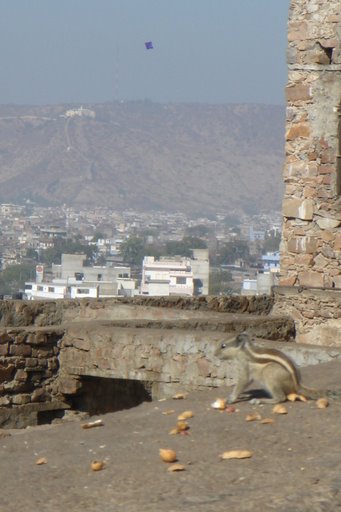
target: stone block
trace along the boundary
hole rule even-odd
[[[313,216],[313,212],[314,204],[312,200],[310,199],[285,198],[283,202],[283,216],[290,218],[298,218],[304,220],[312,220]]]
[[[334,286],[335,288],[340,289],[341,289],[341,275],[340,275],[333,277]]]
[[[318,168],[319,175],[320,174],[330,174],[335,172],[335,167],[334,167],[330,165],[320,165]]]
[[[62,394],[69,395],[76,394],[81,388],[81,383],[78,379],[69,377],[63,377],[59,379],[58,384],[58,391]]]
[[[0,356],[7,356],[9,352],[9,344],[7,343],[5,344],[1,344],[0,347]]]
[[[334,250],[337,251],[341,251],[341,233],[337,233],[335,236],[334,246]]]
[[[321,160],[321,164],[331,164],[335,162],[336,160],[336,153],[333,149],[329,148],[330,149],[324,150],[320,156]]]
[[[305,101],[310,100],[312,96],[311,91],[311,86],[308,84],[297,84],[295,85],[286,87],[286,96],[287,102]]]
[[[302,138],[306,139],[309,138],[311,133],[309,123],[303,122],[299,123],[297,123],[288,128],[286,132],[286,140],[288,141],[292,141],[296,139]]]
[[[326,242],[330,242],[334,240],[335,237],[335,240],[338,235],[335,235],[332,231],[324,230],[321,234],[321,238]],[[341,235],[340,237],[340,244],[341,242]]]
[[[317,217],[316,222],[320,228],[320,229],[324,229],[328,230],[336,228],[340,226],[341,222],[341,221],[340,221],[336,219],[324,217]]]
[[[304,254],[315,254],[317,247],[317,241],[315,237],[294,237],[290,239],[289,238],[287,247],[289,252]]]
[[[10,355],[15,356],[22,356],[27,357],[31,356],[32,350],[30,346],[25,344],[22,344],[18,345],[12,345],[10,346],[9,351]]]
[[[299,272],[298,275],[298,281],[301,286],[314,287],[318,287],[316,288],[323,287],[324,285],[324,277],[323,273],[308,270],[308,271]]]
[[[290,42],[303,41],[307,39],[308,39],[308,26],[306,21],[290,21],[289,19],[288,28],[288,41]]]
[[[28,373],[24,370],[20,369],[16,372],[15,376],[15,380],[19,381],[26,382],[26,381],[28,377]]]
[[[296,275],[292,275],[292,276],[280,278],[279,283],[280,286],[293,286],[295,285],[297,281],[297,277]]]
[[[10,340],[11,342],[11,338],[6,331],[0,334],[0,345],[3,344],[5,344],[9,342]]]
[[[295,258],[295,262],[297,265],[301,265],[307,267],[313,266],[312,265],[314,260],[312,254],[297,254]]]
[[[332,175],[328,174],[327,174],[325,175],[324,176],[322,182],[323,185],[327,185],[327,186],[331,185],[334,181],[334,177]]]
[[[7,366],[1,366],[0,369],[0,383],[4,382],[8,382],[12,380],[15,372],[15,366],[11,364]]]
[[[321,247],[321,254],[330,261],[331,259],[335,259],[336,257],[336,255],[332,248],[328,245],[323,245],[325,246]]]
[[[0,407],[5,406],[7,406],[11,404],[11,398],[8,396],[4,396],[0,397]]]
[[[284,175],[287,175],[288,177],[305,178],[313,178],[317,175],[318,167],[315,161],[308,162],[300,160],[296,160],[287,164],[285,168]]]
[[[12,403],[15,405],[23,405],[29,403],[30,403],[31,399],[30,394],[17,394],[19,395],[14,395],[12,398]]]
[[[314,262],[317,268],[323,269],[328,266],[329,262],[330,261],[321,254],[319,254],[314,258]]]
[[[32,402],[41,402],[46,400],[47,396],[47,394],[44,388],[38,388],[34,390],[30,398]]]
[[[37,366],[38,364],[38,358],[26,358],[25,363],[26,368],[33,368]]]
[[[91,347],[91,344],[89,340],[87,339],[75,339],[73,342],[73,346],[78,349],[80,350],[89,351]]]

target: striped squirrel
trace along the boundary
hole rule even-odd
[[[285,401],[290,393],[297,393],[306,391],[310,398],[317,398],[321,396],[321,392],[304,387],[301,383],[301,379],[299,371],[292,360],[281,351],[274,349],[256,347],[252,342],[248,334],[244,332],[238,335],[231,340],[221,343],[216,352],[215,355],[224,360],[234,360],[237,368],[237,382],[228,399],[229,403],[236,402],[251,381],[258,381],[270,395],[272,398],[265,398],[255,401],[258,403],[277,403]]]

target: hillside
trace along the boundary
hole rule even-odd
[[[95,113],[95,117],[84,115],[65,116],[66,110],[76,107],[68,105],[48,106],[0,106],[0,202],[22,202],[28,199],[43,205],[108,206],[119,209],[182,211],[190,214],[209,213],[237,208],[255,211],[280,209],[282,190],[282,169],[284,153],[285,108],[280,106],[250,105],[156,104],[149,102],[127,102],[98,104],[86,107]]]

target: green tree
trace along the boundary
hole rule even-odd
[[[105,239],[106,237],[103,233],[99,231],[95,231],[94,236],[93,234],[92,242],[96,242],[100,239]]]
[[[5,270],[0,273],[0,294],[11,294],[16,293],[20,290],[23,290],[25,286],[25,282],[33,279],[35,275],[35,263],[22,263],[24,264],[12,265],[8,266]]]
[[[217,255],[217,263],[220,265],[225,264],[232,264],[238,259],[242,259],[248,262],[249,256],[249,247],[246,241],[240,240],[234,240],[236,241],[225,243],[219,251],[219,255]]]
[[[26,251],[26,258],[29,258],[35,261],[38,261],[38,254],[36,250],[37,249],[29,248]]]
[[[173,256],[176,255],[187,257],[191,257],[192,254],[191,249],[207,248],[207,245],[205,241],[197,237],[186,236],[180,241],[170,241],[166,243],[166,254]]]
[[[145,254],[145,247],[143,239],[139,237],[134,236],[129,238],[121,244],[120,252],[123,258],[123,261],[131,265],[142,266],[142,261]]]
[[[207,236],[213,231],[208,227],[204,225],[200,224],[197,225],[188,227],[186,230],[186,235],[190,237],[197,237],[199,238]]]
[[[232,275],[230,272],[217,269],[211,269],[209,277],[209,295],[231,294],[232,284],[233,280],[232,279]]]
[[[275,234],[272,230],[265,238],[263,244],[263,252],[274,252],[279,250],[280,243],[281,239],[281,235],[279,233]]]
[[[89,260],[92,260],[95,250],[94,246],[84,245],[81,242],[70,239],[55,239],[54,246],[45,250],[40,252],[40,258],[41,262],[47,265],[51,265],[52,263],[57,264],[61,264],[61,254],[85,254]]]

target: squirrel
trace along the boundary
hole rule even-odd
[[[264,398],[254,401],[258,403],[278,403],[286,401],[289,394],[306,392],[308,398],[318,398],[322,396],[320,391],[308,388],[302,385],[300,373],[294,362],[289,357],[279,350],[267,348],[265,349],[257,347],[253,344],[248,334],[243,332],[231,340],[222,343],[216,351],[215,355],[224,360],[234,360],[237,367],[237,382],[228,399],[229,403],[235,403],[251,381],[258,381],[270,395],[270,398]]]

